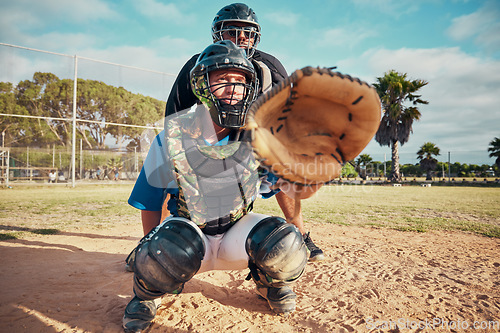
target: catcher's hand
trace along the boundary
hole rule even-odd
[[[361,152],[370,141],[379,127],[381,116],[381,104],[377,93],[374,88],[359,79],[323,68],[306,67],[295,72],[268,92],[260,96],[253,104],[248,112],[246,129],[250,131],[254,150],[262,164],[278,176],[290,182],[307,185],[320,184],[330,181],[337,177],[344,163],[353,159]]]

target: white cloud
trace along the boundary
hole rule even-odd
[[[161,19],[166,21],[170,21],[174,22],[178,24],[188,24],[194,22],[194,16],[190,14],[186,14],[181,11],[176,4],[172,3],[167,3],[167,4],[154,0],[140,0],[132,2],[138,12],[147,17],[154,19]]]
[[[47,12],[57,14],[59,19],[63,18],[68,21],[70,20],[79,23],[92,24],[90,23],[96,20],[107,19],[107,20],[119,18],[120,15],[105,1],[97,0],[75,1],[55,0],[47,0],[40,2],[40,3],[47,8]],[[47,7],[47,4],[52,5]]]
[[[342,28],[338,28],[326,29],[320,33],[321,37],[314,40],[315,46],[319,47],[320,46],[330,47],[333,46],[338,47],[340,46],[344,48],[346,47],[351,49],[360,44],[367,39],[375,36],[376,32],[372,29],[373,30],[368,30],[358,27],[346,27]]]
[[[465,54],[456,48],[418,49],[408,49],[404,48],[399,50],[373,49],[366,52],[358,58],[340,62],[341,68],[347,68],[347,73],[353,73],[348,69],[357,69],[368,82],[374,82],[376,77],[382,76],[386,71],[393,69],[401,73],[407,73],[409,79],[424,79],[430,83],[421,89],[422,99],[429,101],[429,105],[419,106],[422,114],[421,120],[414,123],[414,134],[410,136],[410,141],[402,147],[402,151],[416,151],[424,142],[431,141],[444,150],[465,151],[484,151],[485,157],[488,142],[499,134],[500,114],[499,110],[500,100],[500,60],[486,60]]]
[[[491,52],[496,52],[500,51],[500,10],[498,2],[494,1],[488,1],[482,7],[472,14],[464,15],[453,19],[452,24],[448,29],[447,32],[450,37],[458,41],[464,41],[472,38],[476,44]]]
[[[394,17],[398,17],[402,15],[412,13],[418,10],[420,6],[425,5],[425,1],[401,0],[379,0],[375,1],[371,0],[353,0],[353,3],[358,7],[363,9],[372,8],[377,11]]]
[[[48,51],[55,50],[63,50],[63,52],[73,55],[83,48],[89,48],[94,46],[97,41],[95,37],[84,33],[55,32],[51,32],[39,36],[27,35],[23,38],[24,44],[30,47]]]
[[[2,14],[0,22],[0,41],[8,43],[47,50],[59,50],[59,52],[67,52],[61,50],[71,50],[72,46],[86,45],[93,45],[97,39],[81,32],[75,33],[70,31],[58,32],[53,25],[81,24],[90,25],[97,20],[114,20],[120,17],[107,3],[99,0],[77,1],[55,0],[38,1],[24,0],[17,0],[2,4]]]
[[[114,86],[122,86],[131,91],[154,97],[161,100],[166,100],[174,80],[179,70],[192,55],[191,53],[163,52],[147,47],[125,46],[117,46],[104,49],[88,48],[80,48],[77,53],[78,59],[78,78],[98,80]],[[7,81],[16,84],[22,80],[31,80],[34,72],[51,72],[59,77],[72,79],[74,74],[74,58],[70,56],[64,56],[2,46],[0,50],[0,63],[5,65],[0,72],[0,81]],[[174,40],[167,45],[188,45],[189,43],[178,40]]]
[[[293,13],[289,11],[280,11],[278,12],[274,12],[266,13],[263,15],[265,19],[278,25],[288,27],[296,27],[299,22],[300,18],[300,15]]]
[[[73,1],[61,0],[47,0],[41,1],[21,0],[9,1],[2,5],[2,20],[6,20],[9,24],[18,23],[21,30],[49,26],[55,22],[64,22],[89,23],[95,20],[116,18],[118,15],[106,2],[99,0]]]
[[[165,36],[155,40],[151,42],[151,46],[158,52],[166,55],[170,55],[177,54],[180,58],[195,54],[200,52],[203,44],[200,45],[199,41],[195,40],[180,38],[176,38],[169,36]],[[207,39],[206,45],[209,45],[212,41]]]

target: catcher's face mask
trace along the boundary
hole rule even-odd
[[[246,82],[253,82],[247,78],[247,74],[242,71],[231,69],[220,69],[209,72],[207,76],[208,82],[208,94],[211,102],[210,113],[214,122],[220,126],[228,128],[239,128],[244,126],[248,108],[253,99],[255,87]]]
[[[228,128],[237,129],[245,125],[246,115],[250,105],[256,97],[258,90],[258,81],[255,70],[252,63],[246,56],[244,51],[229,40],[225,40],[209,45],[205,50],[201,52],[196,64],[190,73],[191,85],[194,94],[207,108],[210,112],[213,121],[219,126]]]

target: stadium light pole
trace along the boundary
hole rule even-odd
[[[72,187],[75,187],[75,178],[76,156],[76,112],[77,90],[77,67],[78,63],[77,56],[76,54],[74,57],[74,76],[73,99],[73,103],[72,136],[72,171],[71,169],[72,176],[71,174],[72,180]]]

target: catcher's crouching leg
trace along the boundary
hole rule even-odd
[[[136,296],[130,301],[125,310],[123,325],[125,332],[142,332],[150,325],[156,314],[156,310],[159,304],[159,297],[167,293],[176,294],[181,292],[185,283],[191,279],[199,269],[205,253],[205,247],[200,230],[189,221],[181,218],[173,218],[168,220],[161,225],[145,239],[141,240],[141,244],[137,248],[135,256],[131,262],[134,273],[134,292]]]
[[[287,223],[284,219],[277,217],[268,217],[259,222],[251,231],[247,237],[246,246],[246,250],[250,258],[249,263],[250,275],[257,285],[257,293],[268,301],[271,308],[275,313],[287,315],[295,310],[295,302],[296,296],[290,287],[302,274],[305,268],[308,257],[307,252],[302,235],[294,225]]]
[[[188,220],[180,218],[172,218],[161,225],[156,232],[152,234],[148,240],[139,245],[134,262],[134,291],[137,296],[144,300],[151,300],[159,297],[166,293],[177,294],[181,292],[185,283],[191,279],[199,269],[205,252],[205,247],[201,235],[201,231]]]

